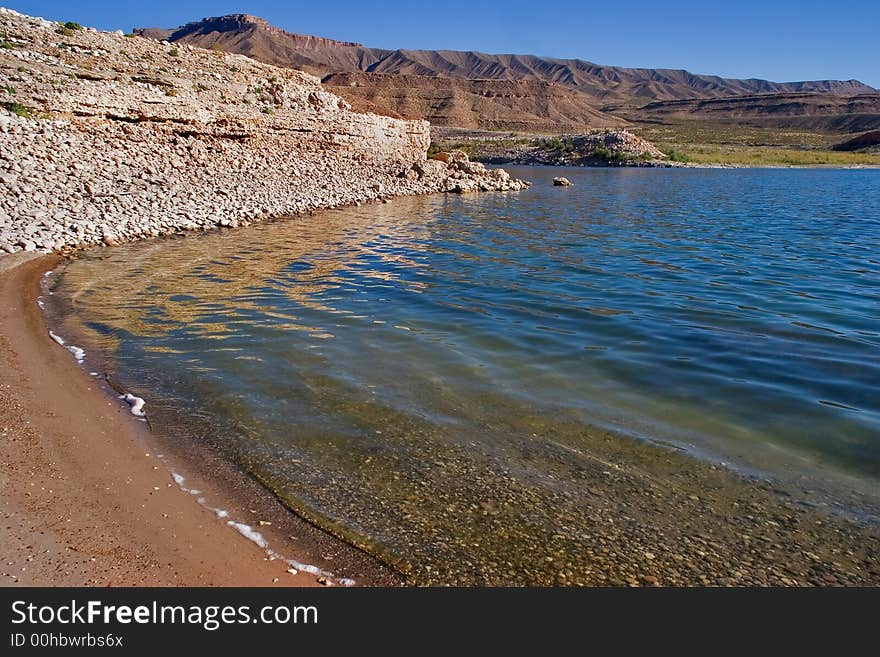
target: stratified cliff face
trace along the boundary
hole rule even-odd
[[[316,208],[382,199],[395,195],[447,191],[459,186],[462,173],[458,168],[422,174],[430,138],[429,123],[353,112],[347,102],[323,89],[318,79],[306,73],[261,64],[247,57],[85,29],[74,29],[0,8],[0,31],[4,35],[0,59],[0,251],[59,250],[101,242],[108,243],[190,229],[240,225],[269,216],[288,215]],[[474,189],[511,190],[524,185],[497,174],[482,174]]]
[[[366,73],[341,73],[324,77],[323,83],[325,87],[345,98],[356,107],[407,118],[426,118],[434,125],[476,129],[506,130],[526,132],[557,133],[564,130],[577,132],[588,126],[596,128],[623,127],[627,121],[595,109],[585,95],[563,85],[530,80],[469,80],[447,79],[429,76],[385,75]]]

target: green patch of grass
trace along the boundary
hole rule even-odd
[[[843,140],[846,136],[812,129],[782,128],[695,120],[680,123],[646,124],[632,126],[632,132],[656,144],[673,161],[712,164],[752,166],[833,166],[880,165],[880,155],[868,153],[853,153],[832,151],[831,146]]]
[[[19,103],[13,102],[2,102],[0,105],[9,111],[21,117],[30,118],[33,113],[32,109]]]
[[[752,147],[733,149],[720,149],[716,147],[697,146],[688,149],[686,156],[690,162],[706,164],[723,164],[753,166],[848,166],[869,164],[880,165],[880,154],[832,151],[823,149],[792,149],[773,147]]]
[[[265,107],[263,108],[262,108],[261,112],[265,114],[274,114],[274,109],[270,107]]]
[[[614,160],[618,159],[612,151],[604,146],[598,146],[593,150],[593,155],[598,158],[608,161]]]
[[[124,37],[129,38],[133,38],[137,36],[139,36],[138,35],[132,32],[133,33],[128,33],[124,34]]]
[[[30,71],[26,68],[28,67],[20,66],[15,70],[20,73],[25,73]]]
[[[175,58],[179,57],[179,50],[175,48],[169,51],[168,55],[173,58]]]
[[[670,161],[686,163],[691,161],[691,157],[682,151],[672,147],[661,147],[660,150],[665,153]]]
[[[2,86],[4,87],[0,87],[2,90],[9,94],[14,95],[16,94],[16,90],[13,87],[9,86]]]
[[[15,49],[15,47],[13,44],[6,41],[2,41],[1,43],[0,41],[0,49],[11,50]]]
[[[68,21],[64,23],[64,27],[72,31],[81,30],[83,29],[83,26],[77,23],[78,22]]]
[[[196,83],[192,86],[199,92],[203,92],[205,91],[209,88],[208,87],[201,83]]]
[[[64,26],[59,26],[55,31],[57,34],[68,37],[74,35],[74,30],[71,29]]]

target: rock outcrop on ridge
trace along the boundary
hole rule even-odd
[[[51,22],[0,9],[0,253],[27,250],[63,251],[102,242],[108,244],[188,230],[241,225],[272,216],[285,216],[319,208],[379,200],[397,195],[470,190],[520,190],[528,185],[501,172],[425,163],[431,134],[428,123],[353,112],[347,102],[323,89],[318,78],[302,72],[265,65],[243,56]]]
[[[492,133],[475,133],[437,134],[434,140],[435,147],[454,147],[467,150],[471,159],[492,164],[509,164],[563,166],[673,166],[677,164],[669,161],[668,157],[650,142],[624,129],[602,131],[586,134],[562,135],[558,137],[523,137],[519,138],[488,136]]]

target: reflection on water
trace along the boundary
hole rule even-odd
[[[498,581],[487,574],[513,572],[504,581],[543,581],[531,559],[543,559],[549,530],[563,555],[579,551],[578,530],[590,525],[590,493],[581,480],[590,426],[604,425],[773,476],[844,502],[843,489],[864,493],[873,505],[880,471],[880,177],[873,171],[568,171],[574,188],[552,188],[549,169],[518,172],[537,183],[523,194],[408,199],[229,232],[137,244],[88,254],[67,266],[58,290],[114,357],[120,372],[149,389],[154,410],[192,408],[215,442],[292,506],[429,580],[441,570],[452,581]]]

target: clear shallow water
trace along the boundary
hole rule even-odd
[[[195,435],[216,445],[293,507],[405,568],[454,571],[477,567],[448,565],[479,554],[501,568],[517,555],[541,555],[542,537],[563,521],[577,525],[586,487],[567,458],[589,448],[590,426],[606,426],[793,485],[803,494],[876,515],[880,473],[880,172],[820,170],[564,170],[525,168],[511,171],[536,183],[528,192],[405,199],[224,233],[137,244],[87,254],[68,265],[56,288],[101,348],[111,354],[120,377],[144,396],[154,419],[179,425],[185,417]],[[572,188],[553,188],[549,180],[562,173],[575,182]]]

